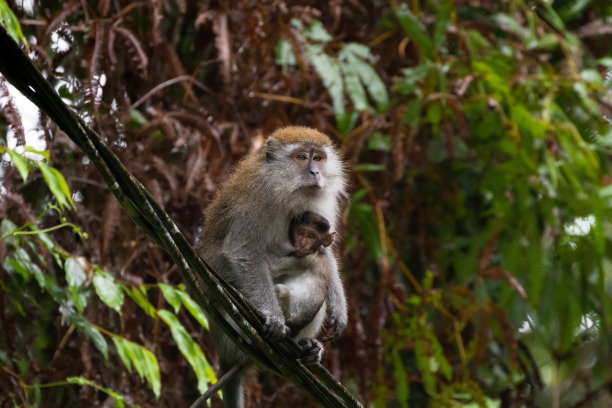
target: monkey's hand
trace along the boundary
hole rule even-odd
[[[342,315],[335,315],[332,313],[328,318],[325,327],[325,335],[321,339],[322,342],[329,342],[337,339],[347,326],[347,319],[346,314]]]
[[[266,314],[265,319],[263,326],[263,334],[266,339],[273,341],[275,341],[288,335],[289,329],[285,324],[284,319],[278,317],[270,314]]]
[[[302,350],[300,357],[303,364],[312,364],[320,362],[322,355],[323,351],[323,347],[321,343],[317,340],[313,338],[305,338],[298,341],[298,345],[301,346]]]

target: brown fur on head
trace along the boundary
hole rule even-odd
[[[277,130],[268,137],[268,142],[273,141],[283,144],[306,143],[311,143],[323,146],[330,146],[331,142],[328,136],[314,129],[306,127],[296,126],[292,126],[288,127],[284,127]]]

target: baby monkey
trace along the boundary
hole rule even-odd
[[[327,219],[319,214],[310,211],[306,211],[299,214],[292,219],[289,230],[289,239],[294,249],[287,256],[272,258],[268,261],[273,279],[275,292],[284,316],[286,324],[291,329],[291,335],[298,339],[306,337],[316,337],[321,326],[316,324],[315,332],[307,329],[304,334],[299,332],[313,321],[324,305],[330,280],[330,262],[325,249],[332,244],[334,232],[330,232],[330,225]]]
[[[318,362],[321,358],[322,346],[315,338],[321,329],[326,312],[326,298],[330,281],[331,265],[326,248],[332,244],[334,232],[330,232],[331,225],[326,218],[314,212],[306,211],[299,214],[292,219],[289,230],[289,240],[292,246],[291,252],[284,256],[270,256],[268,262],[273,280],[276,295],[291,336],[302,346],[303,354],[299,356],[304,363]],[[234,366],[202,395],[190,408],[203,408],[207,400],[231,379],[244,373],[248,366]],[[286,251],[289,246],[283,246]]]

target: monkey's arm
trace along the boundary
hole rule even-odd
[[[317,254],[313,253],[305,256],[299,257],[294,255],[280,256],[268,256],[268,263],[273,280],[282,276],[289,272],[293,272],[302,270],[306,270],[313,267]]]
[[[256,237],[252,237],[243,231],[234,231],[230,230],[225,238],[222,249],[223,256],[229,261],[232,271],[232,280],[243,295],[265,315],[264,329],[266,336],[272,339],[283,337],[289,332],[285,324],[283,314],[275,294],[272,278],[264,250],[253,244],[258,242]]]
[[[270,256],[268,260],[269,267],[273,278],[282,275],[282,272],[294,268],[296,261],[296,257],[292,256],[284,256],[280,257]]]
[[[333,329],[332,333],[322,339],[324,341],[331,341],[336,339],[343,332],[347,325],[348,320],[346,299],[341,279],[339,275],[337,262],[332,252],[328,250],[328,254],[330,265],[330,280],[327,293],[328,314],[327,315],[327,326]]]

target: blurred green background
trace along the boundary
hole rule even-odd
[[[291,124],[314,126],[332,137],[349,165],[350,195],[343,206],[341,240],[337,248],[350,307],[350,325],[339,340],[327,346],[323,363],[370,407],[612,407],[612,129],[612,3],[589,0],[374,1],[203,1],[181,0],[20,1],[0,0],[0,20],[62,96],[105,140],[193,241],[204,209],[237,160],[261,147],[266,135],[279,126]],[[217,362],[204,314],[186,292],[181,277],[169,258],[130,223],[91,164],[69,139],[0,76],[0,407],[187,406],[213,381]],[[262,373],[247,383],[248,407],[313,406],[312,402],[284,381]]]

